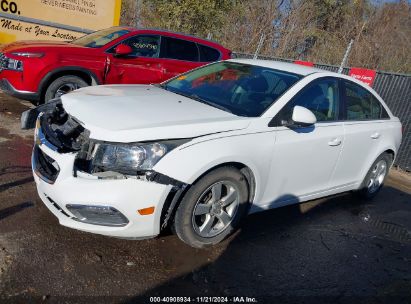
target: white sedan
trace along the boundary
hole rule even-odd
[[[366,85],[347,76],[303,66],[279,62],[255,60],[229,60],[208,65],[179,76],[160,85],[119,85],[88,87],[63,96],[42,108],[37,120],[32,165],[39,196],[62,225],[84,231],[117,237],[135,239],[157,236],[165,226],[171,225],[181,240],[194,247],[202,247],[220,242],[236,229],[247,214],[314,199],[354,189],[367,198],[373,197],[380,189],[398,151],[402,137],[401,124],[374,90]],[[22,121],[31,115],[25,113]]]

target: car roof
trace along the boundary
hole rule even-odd
[[[315,73],[324,72],[326,71],[317,68],[305,66],[303,65],[285,62],[279,61],[268,60],[250,59],[231,59],[227,61],[235,62],[264,67],[270,68],[283,71],[292,73],[304,76]],[[339,77],[341,75],[334,72],[335,76]]]

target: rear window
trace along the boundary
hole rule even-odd
[[[178,59],[176,60],[192,61],[196,62],[199,61],[199,57],[197,45],[195,43],[185,40],[168,37],[163,36],[161,42],[162,43],[160,56],[161,58]]]
[[[389,118],[388,114],[377,98],[373,94],[367,90],[356,84],[348,81],[344,81],[345,89],[346,113],[346,120],[373,120],[384,119]]]
[[[216,61],[220,59],[220,52],[217,50],[211,47],[206,46],[199,44],[198,45],[200,53],[200,61],[203,62],[209,62]]]

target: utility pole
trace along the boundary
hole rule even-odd
[[[349,45],[348,45],[342,61],[340,66],[338,70],[338,73],[342,73],[343,69],[347,62],[349,54],[351,50],[354,40],[354,39],[351,39]],[[361,35],[366,24],[366,22],[364,22],[356,38],[355,37],[356,42],[357,40],[358,42]]]
[[[346,64],[350,51],[352,47],[352,45],[354,41],[354,39],[351,39],[349,44],[348,45],[345,53],[339,68],[338,71],[338,73],[342,73],[343,69]]]
[[[259,41],[257,48],[253,57],[253,59],[257,59],[258,57],[258,55],[263,44],[265,39],[265,35],[263,34],[262,34]]]
[[[136,5],[135,10],[135,15],[136,21],[135,19],[135,24],[137,28],[141,27],[141,21],[140,17],[141,15],[141,11],[142,1],[140,0],[136,0],[135,5]]]

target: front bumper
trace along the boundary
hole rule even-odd
[[[29,101],[36,103],[39,102],[40,98],[39,94],[36,92],[27,91],[21,90],[16,89],[9,81],[8,79],[4,78],[3,79],[0,72],[0,90],[7,94],[17,98]],[[5,74],[4,70],[2,73]]]
[[[157,236],[160,231],[162,208],[172,186],[132,178],[115,180],[103,179],[92,179],[73,176],[73,167],[76,153],[67,153],[61,154],[41,143],[37,148],[57,163],[59,171],[55,180],[51,181],[41,175],[38,171],[36,161],[33,154],[32,163],[33,173],[39,196],[47,207],[58,219],[61,225],[88,232],[110,236],[126,238],[145,238]],[[123,227],[101,226],[77,221],[66,207],[67,204],[79,204],[100,206],[102,205],[114,207],[128,218],[129,223]],[[140,215],[137,210],[155,206],[154,214],[149,215]]]

